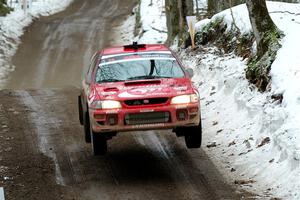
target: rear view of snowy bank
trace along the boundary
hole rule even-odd
[[[64,10],[73,0],[35,0],[26,11],[22,10],[20,3],[9,3],[9,5],[15,10],[6,16],[0,18],[0,89],[2,88],[9,73],[14,70],[14,66],[9,65],[11,57],[16,53],[19,43],[21,42],[20,38],[23,34],[25,26],[26,27],[35,19],[39,18],[41,16],[48,16]]]

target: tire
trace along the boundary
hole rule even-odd
[[[78,105],[79,119],[81,125],[84,125],[83,118],[83,111],[81,99],[81,96],[78,96]]]
[[[201,121],[198,126],[191,127],[187,127],[185,131],[185,139],[186,147],[190,149],[195,148],[199,148],[201,147],[202,137],[202,128]]]
[[[105,155],[107,152],[107,139],[105,135],[100,133],[95,133],[91,131],[92,149],[93,155],[97,156],[98,155]]]
[[[88,112],[85,112],[83,116],[84,133],[85,137],[85,142],[87,143],[91,143],[91,134],[90,123],[89,116]]]

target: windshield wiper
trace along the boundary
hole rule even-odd
[[[167,78],[171,78],[173,77],[162,76],[158,76],[144,75],[146,76],[141,76],[131,77],[126,80],[132,80],[147,79],[152,79]]]
[[[106,79],[104,80],[98,81],[98,83],[102,83],[113,82],[121,82],[125,80],[113,79]]]

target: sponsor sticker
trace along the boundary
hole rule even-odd
[[[154,95],[152,94],[159,95],[165,95],[165,94],[170,92],[170,89],[166,87],[161,86],[159,87],[150,87],[136,88],[130,89],[127,91],[123,92],[118,95],[119,97],[123,97],[127,98],[132,97],[149,96]]]
[[[186,91],[187,90],[187,86],[180,86],[178,87],[174,87],[175,90],[180,91]]]
[[[144,109],[140,110],[141,113],[154,112],[154,110],[152,109]]]
[[[117,114],[118,112],[118,110],[109,110],[104,113],[108,114]]]

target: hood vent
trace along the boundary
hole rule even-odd
[[[109,87],[111,88],[106,88],[105,87],[104,92],[118,92],[119,90],[119,89],[115,87]]]
[[[125,86],[129,86],[144,85],[155,84],[159,84],[162,82],[159,80],[144,80],[140,81],[135,81],[125,82]]]

